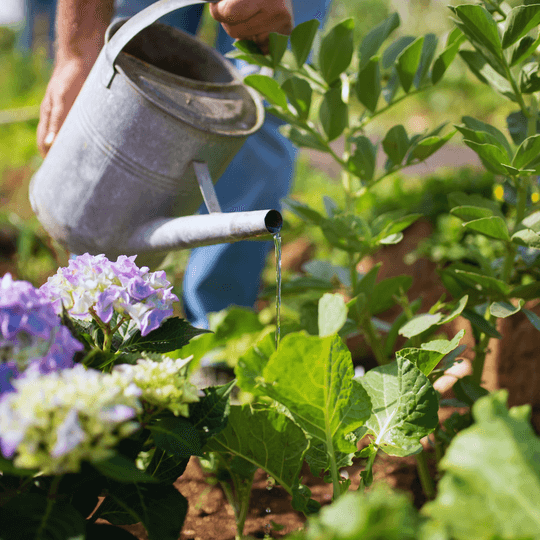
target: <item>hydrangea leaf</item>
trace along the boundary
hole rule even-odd
[[[171,416],[157,419],[152,422],[148,427],[152,433],[153,438],[157,447],[175,455],[178,458],[185,458],[194,455],[202,456],[201,444],[198,432],[192,424],[184,418]]]
[[[247,406],[232,406],[226,428],[207,442],[203,450],[229,454],[240,458],[265,471],[271,476],[291,495],[297,490],[299,483],[299,476],[305,452],[310,444],[301,428],[294,423],[291,419],[274,408],[255,408]]]
[[[457,540],[474,540],[498,538],[537,538],[540,524],[540,440],[534,433],[529,421],[530,407],[515,407],[509,410],[506,406],[507,392],[501,391],[479,399],[473,406],[474,425],[462,431],[454,438],[440,464],[445,473],[439,485],[437,498],[423,509],[426,513],[447,526],[451,536]]]
[[[145,482],[156,483],[158,480],[142,471],[137,468],[133,461],[121,455],[115,455],[107,459],[93,464],[94,467],[102,474],[107,477],[120,482]]]
[[[348,310],[342,295],[325,293],[319,301],[318,306],[318,315],[319,337],[325,337],[337,332],[342,328],[346,321]]]
[[[419,453],[422,449],[420,439],[432,432],[438,424],[438,399],[435,391],[425,375],[411,362],[405,358],[398,356],[396,362],[370,370],[358,380],[369,396],[373,405],[373,411],[366,424],[357,431],[359,438],[369,433],[375,437],[375,444],[389,455],[403,456]]]

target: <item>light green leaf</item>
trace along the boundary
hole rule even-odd
[[[311,106],[312,94],[312,89],[309,83],[304,79],[297,77],[291,77],[282,83],[282,88],[286,93],[290,103],[296,110],[299,118],[303,121],[307,120]]]
[[[470,221],[478,219],[483,218],[491,217],[493,214],[492,210],[484,207],[478,207],[467,205],[459,206],[451,209],[450,212],[452,214],[464,221]]]
[[[271,32],[269,35],[269,44],[268,42],[269,53],[272,60],[272,64],[274,69],[278,66],[287,48],[289,36],[280,34],[279,33]]]
[[[466,306],[468,301],[468,295],[464,295],[459,301],[454,310],[440,321],[440,324],[445,324],[452,321],[460,315]]]
[[[540,442],[529,422],[530,407],[515,407],[508,411],[506,407],[507,391],[500,391],[477,400],[473,406],[474,425],[460,432],[452,441],[440,465],[445,472],[439,484],[437,498],[422,509],[425,514],[445,525],[451,537],[457,540],[508,538],[522,539],[537,538],[540,525]]]
[[[474,220],[463,224],[464,228],[470,229],[495,239],[506,241],[511,241],[506,222],[500,216],[492,216]]]
[[[465,37],[461,34],[459,38],[450,45],[438,56],[433,65],[432,72],[432,84],[435,85],[441,80],[447,70],[454,60]]]
[[[348,310],[342,295],[326,293],[322,297],[319,301],[318,306],[318,315],[319,337],[325,337],[338,332],[346,322]]]
[[[352,432],[363,424],[370,414],[371,404],[367,395],[361,386],[353,380],[354,371],[350,352],[337,335],[321,338],[300,333],[290,333],[283,338],[277,351],[271,355],[259,380],[259,385],[268,396],[286,407],[294,420],[312,439],[312,445],[323,445],[328,459],[326,469],[330,463],[329,451],[336,450],[347,453],[354,453],[356,449]]]
[[[442,359],[445,356],[439,352],[425,349],[411,348],[406,348],[396,352],[396,357],[406,359],[414,364],[424,375],[428,376]]]
[[[417,71],[420,65],[422,55],[424,40],[424,36],[418,38],[414,41],[399,55],[396,67],[402,87],[408,93],[413,83]]]
[[[244,79],[245,84],[252,87],[271,103],[283,109],[287,110],[287,96],[280,86],[278,82],[271,78],[263,75],[255,74],[246,76]]]
[[[481,121],[469,116],[462,117],[462,121],[466,128],[475,133],[476,138],[472,138],[467,134],[464,138],[480,143],[486,143],[494,144],[501,147],[507,154],[510,159],[513,154],[512,149],[505,135],[498,129],[490,124]],[[482,133],[489,137],[486,139],[479,138]]]
[[[395,362],[372,369],[358,380],[371,398],[373,412],[365,425],[356,432],[360,438],[369,433],[375,437],[375,444],[388,454],[402,456],[418,453],[422,450],[420,439],[432,432],[438,424],[438,401],[435,391],[425,375],[410,361],[398,356]]]
[[[489,294],[491,292],[505,296],[509,293],[510,289],[509,285],[503,281],[493,277],[473,272],[456,269],[455,274],[466,281],[473,284],[477,284],[482,291]]]
[[[341,92],[341,88],[332,88],[326,92],[321,104],[319,112],[320,121],[329,141],[336,139],[348,125],[348,106],[342,101]]]
[[[382,145],[385,152],[394,165],[399,165],[403,160],[410,146],[410,142],[406,131],[403,125],[396,125],[389,130],[382,141]]]
[[[324,152],[328,152],[328,147],[323,144],[316,136],[309,132],[297,128],[293,126],[281,126],[280,131],[295,144],[300,147],[310,148]]]
[[[500,147],[490,144],[479,144],[472,141],[465,140],[464,143],[477,153],[484,166],[490,171],[497,174],[507,175],[507,170],[500,163],[507,163],[508,158]]]
[[[456,131],[452,131],[443,137],[433,136],[420,140],[412,149],[408,162],[409,163],[415,160],[421,162],[425,160],[436,152],[441,148],[455,135]]]
[[[437,352],[446,355],[453,351],[458,347],[459,343],[465,334],[465,330],[460,330],[454,337],[452,340],[435,340],[421,344],[421,349]]]
[[[519,169],[528,169],[540,167],[540,135],[534,135],[524,140],[517,150],[511,165]]]
[[[359,49],[360,65],[360,71],[364,68],[372,57],[376,55],[381,46],[394,30],[398,28],[400,24],[400,19],[398,13],[393,13],[381,23],[371,30],[362,41]]]
[[[353,141],[355,144],[355,149],[352,155],[349,159],[347,165],[349,171],[365,181],[372,180],[376,166],[376,155],[377,151],[376,147],[367,136],[358,136]]]
[[[454,8],[454,11],[467,30],[474,38],[496,56],[500,57],[502,54],[502,46],[498,30],[497,24],[490,13],[482,6],[478,5],[459,5]]]
[[[540,247],[540,235],[531,229],[522,229],[512,235],[512,241],[517,244],[522,246],[539,249]]]
[[[409,321],[399,329],[399,334],[407,338],[410,338],[418,335],[422,333],[433,326],[438,324],[443,317],[443,316],[440,312],[435,314],[422,314],[415,317]]]
[[[355,87],[357,97],[361,104],[365,106],[369,110],[373,112],[376,110],[379,97],[381,93],[381,78],[379,64],[379,59],[377,56],[370,58],[360,71],[358,77]]]
[[[507,48],[516,42],[534,28],[540,24],[540,4],[534,4],[532,5],[518,6],[511,10],[506,19],[503,33],[502,44],[502,48]]]
[[[276,351],[275,338],[273,335],[268,334],[254,345],[243,355],[239,359],[235,369],[235,373],[238,387],[247,392],[257,395],[264,394],[264,390],[260,388],[258,378],[262,376],[263,370],[267,363],[270,357]]]
[[[209,440],[203,451],[211,451],[228,454],[242,459],[263,470],[272,477],[291,495],[299,489],[299,476],[303,461],[309,442],[301,428],[285,415],[273,408],[253,407],[249,405],[231,407],[227,427],[216,436]]]
[[[494,317],[501,318],[505,318],[513,315],[519,312],[525,302],[521,299],[517,307],[507,302],[502,301],[498,302],[493,302],[490,306],[490,312]]]
[[[382,245],[394,245],[400,243],[403,238],[404,234],[400,232],[398,233],[393,233],[378,240],[378,243]]]
[[[383,54],[382,61],[382,68],[387,69],[391,67],[397,59],[402,52],[410,45],[414,42],[416,38],[412,36],[402,36],[389,45]],[[397,77],[397,71],[396,74]]]
[[[320,25],[320,22],[314,19],[302,23],[296,26],[293,30],[290,37],[291,45],[291,49],[296,61],[298,68],[302,67],[308,58],[315,36]]]
[[[353,53],[353,41],[354,19],[350,18],[339,23],[335,26],[326,34],[321,43],[319,54],[319,65],[321,73],[325,81],[330,85],[339,78],[340,74],[344,72],[349,66],[351,62]]]
[[[254,64],[272,68],[272,62],[266,57],[255,43],[249,40],[238,40],[233,43],[235,48],[239,50],[227,54],[228,57],[242,60]]]
[[[528,216],[524,219],[522,220],[521,224],[529,228],[538,233],[540,233],[540,211],[536,211]]]

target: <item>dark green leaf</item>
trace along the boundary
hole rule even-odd
[[[403,160],[410,146],[410,142],[405,128],[401,125],[396,125],[389,130],[382,141],[382,145],[385,152],[394,165],[399,165]]]
[[[350,157],[347,164],[348,170],[366,182],[372,180],[373,178],[376,166],[376,158],[377,150],[376,146],[372,143],[368,137],[364,136],[358,136],[353,141],[355,144],[355,149],[353,153]]]
[[[362,68],[359,73],[355,88],[357,97],[361,104],[363,105],[372,112],[376,110],[379,97],[381,93],[381,79],[379,65],[379,58],[376,56],[368,60],[366,64]]]
[[[318,212],[312,208],[302,203],[291,198],[286,198],[284,201],[285,207],[298,216],[302,219],[315,225],[322,225],[326,221],[324,217]]]
[[[536,62],[531,62],[523,66],[520,75],[519,83],[520,91],[524,94],[530,94],[540,90],[540,81],[539,64]]]
[[[188,343],[194,337],[206,333],[210,331],[194,327],[185,320],[177,317],[173,317],[165,320],[160,327],[143,337],[138,331],[121,346],[121,350],[126,352],[137,351],[145,351],[163,353],[174,351],[181,348]]]
[[[290,37],[291,43],[291,49],[295,58],[298,68],[302,67],[308,58],[316,34],[320,24],[316,19],[314,19],[302,23],[296,26],[293,30]]]
[[[386,102],[389,104],[392,102],[397,93],[399,89],[399,78],[396,67],[392,69],[392,70],[386,86],[382,90],[382,94]]]
[[[321,226],[322,232],[330,243],[337,248],[350,252],[361,252],[371,244],[372,238],[371,230],[366,220],[360,216],[351,214],[336,215],[332,220],[327,219]]]
[[[403,275],[385,279],[374,285],[369,292],[370,294],[367,309],[371,315],[376,315],[389,309],[397,303],[394,297],[399,295],[401,289],[404,293],[408,291],[412,285],[412,277]]]
[[[381,46],[394,30],[398,28],[400,24],[400,19],[398,13],[393,13],[381,23],[371,30],[362,41],[359,49],[360,65],[360,71],[364,68],[372,57],[376,55]]]
[[[455,135],[456,131],[452,131],[443,137],[434,136],[425,138],[421,140],[414,146],[410,154],[410,158],[408,159],[408,163],[414,160],[421,162],[425,160],[436,152],[441,148]]]
[[[416,73],[414,81],[414,85],[417,89],[421,87],[427,76],[437,47],[438,41],[437,37],[433,34],[425,34],[420,61],[420,64]]]
[[[524,140],[517,150],[516,154],[512,163],[513,166],[519,169],[528,169],[540,167],[540,135],[534,135]]]
[[[392,43],[385,51],[382,58],[382,68],[387,69],[391,67],[397,59],[401,53],[415,41],[415,38],[412,36],[402,36]],[[397,71],[396,74],[397,77]]]
[[[482,332],[491,337],[502,339],[502,336],[493,325],[492,325],[483,317],[479,315],[475,312],[467,309],[463,311],[463,316],[470,321],[472,325]]]
[[[464,227],[475,231],[492,238],[505,241],[510,241],[510,237],[505,220],[498,216],[491,216],[478,219],[465,223]]]
[[[528,33],[531,30],[540,24],[540,4],[534,4],[532,5],[518,6],[511,10],[506,19],[503,33],[502,44],[503,48],[506,48],[513,44]]]
[[[73,506],[61,501],[56,502],[49,507],[49,501],[46,496],[30,493],[26,493],[17,496],[8,501],[0,507],[0,540],[28,540],[40,538],[44,540],[84,540],[86,527],[84,518]]]
[[[447,70],[454,60],[465,37],[461,33],[460,37],[450,45],[438,56],[433,65],[432,72],[432,84],[435,85],[441,80]]]
[[[382,265],[383,264],[379,262],[372,267],[368,272],[361,276],[354,291],[353,290],[353,295],[356,296],[360,294],[364,294],[366,298],[370,298],[373,292],[373,289],[375,286],[377,275]]]
[[[302,130],[292,126],[282,126],[281,130],[283,134],[299,147],[303,147],[310,148],[324,152],[329,152],[328,147],[324,143],[320,141],[318,137],[307,131]]]
[[[513,141],[516,145],[520,145],[528,136],[528,120],[522,112],[523,111],[517,111],[510,114],[507,118],[507,124],[508,130],[511,136]],[[537,121],[537,126],[536,133],[540,133],[540,122]]]
[[[252,87],[271,103],[283,109],[287,110],[287,98],[285,93],[280,86],[278,82],[271,78],[264,75],[256,74],[246,76],[244,79],[245,84]]]
[[[269,42],[268,44],[270,57],[272,58],[272,63],[274,70],[278,66],[287,48],[289,37],[286,35],[284,35],[272,32],[269,35]]]
[[[304,121],[308,118],[311,105],[312,95],[312,89],[309,83],[304,79],[297,77],[291,77],[282,84],[282,88],[286,93],[290,103],[295,108],[300,119]]]
[[[264,67],[272,68],[272,62],[266,57],[261,54],[257,55],[251,55],[243,53],[236,51],[232,51],[225,56],[228,58],[232,58],[238,60],[244,61],[244,62]]]
[[[155,478],[138,469],[135,465],[133,461],[121,455],[117,454],[105,460],[93,463],[94,468],[98,470],[101,474],[118,482],[132,483],[133,482],[154,483],[158,481]]]
[[[456,216],[462,220],[467,222],[468,221],[489,217],[493,215],[492,210],[484,207],[478,207],[466,205],[453,208],[450,211],[451,214]]]
[[[509,296],[513,298],[521,298],[525,300],[531,300],[540,297],[540,282],[536,281],[526,285],[521,285],[514,288],[511,292]]]
[[[456,381],[452,388],[455,395],[458,400],[471,406],[479,399],[484,396],[489,395],[489,391],[477,384],[471,376],[467,375]]]
[[[503,281],[493,277],[468,271],[460,270],[459,269],[454,272],[467,282],[479,285],[480,289],[487,293],[493,293],[505,296],[507,296],[510,290],[510,286]]]
[[[498,92],[512,101],[516,101],[515,95],[509,82],[494,69],[481,54],[475,51],[462,51],[458,51],[461,57],[479,80],[485,84],[489,85]]]
[[[319,54],[319,65],[321,73],[325,81],[330,85],[339,78],[340,74],[344,72],[349,66],[351,62],[353,53],[353,40],[354,18],[349,18],[337,24],[326,34],[321,43]]]
[[[348,106],[342,101],[341,92],[341,88],[332,88],[325,93],[319,112],[321,124],[327,136],[329,141],[336,139],[348,125]]]
[[[510,66],[514,66],[520,63],[525,60],[532,55],[540,43],[540,37],[535,40],[532,36],[524,36],[519,42],[513,49],[511,58],[510,62]]]
[[[497,25],[492,16],[483,6],[477,5],[459,5],[454,8],[455,13],[463,24],[468,32],[480,43],[496,56],[502,57],[502,46]]]
[[[413,42],[399,55],[396,67],[402,87],[408,93],[414,81],[416,73],[420,65],[425,37],[423,36],[418,38]]]
[[[181,459],[189,457],[193,455],[202,456],[202,447],[198,431],[195,428],[188,420],[182,417],[165,417],[163,418],[158,418],[148,425],[157,447]]]
[[[179,458],[162,450],[163,449],[156,448],[152,456],[152,458],[146,469],[146,473],[151,475],[160,481],[162,484],[171,485],[184,473],[190,458]]]
[[[498,146],[490,144],[479,144],[472,141],[465,140],[464,143],[477,153],[484,166],[490,171],[497,174],[507,175],[507,171],[502,164],[508,163],[508,159],[504,151]]]
[[[513,154],[513,152],[505,135],[495,127],[489,124],[469,116],[464,116],[462,119],[463,124],[470,130],[465,137],[465,138],[479,143],[483,143],[487,142],[502,147],[510,158]],[[479,137],[482,133],[487,135],[489,138],[485,140]],[[476,138],[471,138],[467,135],[473,131],[475,134]],[[463,132],[465,136],[467,133]],[[457,126],[458,129],[461,129]]]
[[[523,311],[527,317],[528,319],[535,328],[540,331],[540,317],[536,314],[533,312],[527,309],[523,309]]]

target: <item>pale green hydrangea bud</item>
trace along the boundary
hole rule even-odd
[[[157,362],[147,358],[140,358],[135,365],[123,364],[117,365],[113,370],[112,374],[127,383],[133,383],[142,391],[141,399],[161,409],[167,409],[177,416],[181,415],[185,417],[189,416],[189,404],[199,401],[197,388],[187,381],[187,365],[192,357],[185,359],[177,359],[165,358],[161,361]]]
[[[142,409],[139,399],[142,391],[134,384],[125,384],[116,377],[77,364],[73,369],[67,369],[43,375],[35,373],[12,381],[15,391],[5,394],[0,401],[0,448],[4,457],[14,459],[14,465],[21,468],[38,469],[45,474],[58,474],[79,471],[82,461],[99,462],[112,456],[119,441],[139,429],[139,424],[132,420]]]

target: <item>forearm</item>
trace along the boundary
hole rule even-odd
[[[57,29],[57,60],[70,60],[77,59],[93,63],[103,45],[105,32],[112,18],[114,6],[114,0],[58,0],[56,21]]]

